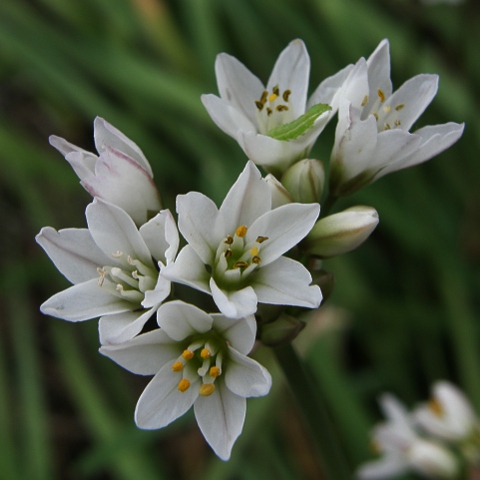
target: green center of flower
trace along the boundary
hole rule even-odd
[[[362,118],[364,119],[371,115],[372,115],[376,118],[378,131],[389,130],[393,128],[400,128],[402,123],[400,117],[400,113],[406,105],[401,103],[394,106],[390,105],[383,90],[379,89],[377,91],[377,97],[371,107],[363,111]],[[365,95],[360,107],[366,107],[370,100],[369,96]]]
[[[278,126],[291,121],[293,113],[291,110],[290,100],[291,90],[287,89],[281,92],[278,85],[273,87],[271,92],[264,90],[259,100],[255,100],[255,104],[257,108],[257,116],[260,132],[262,134],[267,134],[269,131]]]

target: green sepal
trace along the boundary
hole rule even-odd
[[[332,110],[330,106],[326,104],[316,104],[310,108],[307,112],[298,118],[291,122],[286,124],[280,125],[272,129],[268,134],[271,138],[282,141],[293,140],[304,134],[308,130],[313,127],[315,121],[320,115],[329,110]]]

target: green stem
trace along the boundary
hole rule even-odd
[[[338,439],[322,396],[318,394],[318,384],[314,389],[312,383],[313,375],[309,370],[308,366],[301,361],[292,345],[288,344],[274,349],[275,354],[297,402],[299,408],[303,415],[305,423],[309,427],[317,448],[327,479],[334,480],[347,480],[351,478],[348,465]]]

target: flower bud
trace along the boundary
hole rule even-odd
[[[283,205],[293,202],[293,198],[290,194],[285,188],[277,179],[273,174],[269,174],[265,176],[265,180],[270,188],[272,199],[272,208],[276,208]]]
[[[306,203],[314,203],[318,202],[322,194],[325,180],[325,173],[323,164],[321,161],[313,159],[304,159],[291,166],[284,174],[282,178],[282,183],[288,191],[295,202]]]
[[[379,220],[377,211],[374,208],[366,206],[354,206],[339,213],[328,216],[319,220],[308,235],[305,244],[305,248],[308,253],[324,258],[326,258],[346,253],[355,249],[364,242],[373,231],[377,225]]]
[[[282,314],[278,319],[273,322],[260,326],[259,332],[262,343],[267,346],[274,347],[291,342],[300,332],[305,327],[305,323],[296,318],[286,314]]]
[[[409,464],[413,470],[420,474],[429,478],[457,479],[459,474],[459,465],[453,453],[440,445],[432,442],[419,439],[413,443],[407,455]]]

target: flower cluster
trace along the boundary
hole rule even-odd
[[[366,240],[378,224],[378,214],[373,207],[357,205],[331,215],[320,213],[320,202],[328,188],[327,205],[386,174],[425,161],[453,144],[461,136],[463,125],[451,124],[408,131],[436,93],[438,78],[433,75],[418,75],[392,95],[388,41],[383,41],[368,60],[362,59],[323,81],[307,100],[310,60],[303,41],[295,40],[281,53],[266,86],[235,58],[220,53],[215,66],[220,97],[210,94],[201,98],[214,123],[239,143],[249,160],[219,207],[202,193],[190,192],[176,197],[176,216],[162,207],[150,165],[139,147],[101,117],[94,120],[94,134],[97,156],[53,135],[49,142],[64,155],[93,199],[86,209],[87,228],[42,229],[36,238],[58,269],[74,285],[50,297],[40,308],[43,313],[72,322],[99,318],[100,352],[134,373],[154,376],[138,401],[134,419],[140,428],[163,428],[193,406],[199,427],[216,454],[226,461],[243,427],[247,398],[268,394],[272,382],[269,372],[250,356],[255,341],[273,346],[291,341],[304,327],[298,317],[302,310],[319,308],[322,298],[319,278],[325,278],[322,259],[350,252]],[[338,110],[338,121],[328,177],[321,161],[308,157],[317,138]],[[191,289],[203,292],[201,302]],[[265,178],[255,164],[262,166],[267,174]]]
[[[392,395],[386,394],[380,398],[380,404],[388,420],[375,427],[372,434],[374,448],[383,456],[378,460],[364,464],[357,472],[357,478],[364,480],[379,480],[397,477],[408,472],[414,472],[426,478],[434,478],[455,479],[460,477],[460,472],[468,468],[478,468],[480,464],[480,421],[465,395],[450,382],[440,381],[433,385],[433,394],[430,401],[417,407],[413,412],[408,412],[402,404]]]

